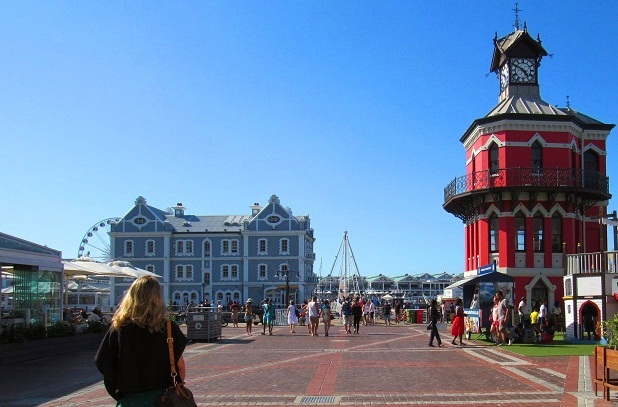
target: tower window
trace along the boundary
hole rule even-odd
[[[543,228],[544,224],[544,220],[543,216],[538,212],[533,219],[533,246],[535,252],[543,252],[544,250]]]
[[[492,214],[489,219],[490,235],[490,250],[493,254],[499,251],[499,220],[497,214]]]
[[[542,147],[541,143],[537,140],[532,144],[531,151],[531,162],[532,174],[541,174],[542,170]]]
[[[552,252],[557,253],[562,252],[562,217],[557,213],[552,216],[552,229],[551,233],[552,245]]]
[[[499,154],[498,147],[496,143],[492,143],[489,148],[490,158],[490,175],[498,175],[499,171]]]
[[[526,249],[525,241],[526,231],[526,219],[522,212],[518,212],[515,216],[515,247],[516,251],[525,251]]]

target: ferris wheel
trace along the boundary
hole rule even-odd
[[[106,262],[111,261],[111,252],[109,231],[111,231],[111,224],[120,220],[120,218],[108,218],[100,221],[91,226],[84,235],[79,245],[78,258],[83,257],[88,257],[97,261]]]

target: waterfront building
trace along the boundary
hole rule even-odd
[[[3,315],[2,323],[31,324],[42,324],[53,323],[61,320],[63,301],[63,269],[61,252],[8,234],[0,233],[0,287],[2,287],[2,301],[0,310]],[[5,280],[9,281],[11,285],[4,285]]]
[[[534,40],[525,25],[521,30],[517,21],[515,31],[501,38],[495,38],[490,71],[496,73],[499,85],[498,104],[485,116],[474,121],[460,139],[466,154],[466,175],[455,178],[444,190],[444,209],[464,222],[464,271],[467,278],[490,268],[514,277],[515,301],[519,302],[523,296],[527,299],[527,313],[534,302],[546,300],[550,306],[563,300],[563,276],[565,272],[565,255],[582,252],[601,252],[607,249],[606,228],[598,219],[607,215],[607,204],[610,197],[609,180],[606,174],[606,141],[614,125],[604,123],[573,109],[568,102],[562,109],[541,99],[539,79],[542,58],[548,55],[539,36]]]
[[[278,197],[274,194],[263,207],[256,203],[250,206],[251,214],[197,216],[189,213],[181,202],[166,211],[149,205],[143,197],[138,197],[133,207],[121,218],[111,226],[110,239],[111,256],[116,260],[130,261],[133,265],[161,275],[165,299],[172,305],[179,308],[191,303],[197,304],[207,299],[211,304],[220,301],[224,306],[233,301],[243,304],[249,297],[258,305],[261,299],[270,298],[278,305],[286,303],[286,296],[299,302],[305,299],[316,290],[317,278],[313,269],[315,258],[313,247],[315,239],[309,215],[295,216],[290,209],[282,206]],[[110,293],[112,304],[117,304],[131,283],[129,279],[114,278]]]
[[[380,274],[373,276],[365,277],[361,277],[363,286],[367,288],[361,294],[370,298],[379,298],[384,295],[389,294],[395,298],[402,298],[406,303],[413,304],[426,304],[428,300],[435,299],[442,295],[445,288],[457,280],[456,276],[444,272],[435,274],[424,273],[415,275],[406,274],[399,276],[391,277]],[[334,292],[339,285],[339,278],[332,276],[326,276],[320,280],[320,285],[326,294]]]

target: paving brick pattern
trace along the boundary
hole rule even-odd
[[[254,329],[253,337],[246,335],[244,328],[223,328],[223,339],[215,342],[193,342],[186,348],[187,383],[200,406],[359,406],[423,405],[440,406],[605,406],[614,404],[603,400],[601,391],[596,397],[590,380],[593,361],[591,357],[549,357],[527,358],[508,352],[508,347],[489,346],[485,341],[464,340],[464,346],[451,346],[450,326],[440,325],[444,348],[427,347],[428,334],[423,324],[386,327],[382,325],[362,327],[358,335],[346,334],[340,326],[331,327],[330,336],[309,337],[305,327],[297,327],[297,334],[290,334],[288,327],[276,327],[272,336],[260,334],[261,329]],[[49,358],[17,365],[0,367],[0,406],[114,406],[115,402],[106,393],[99,375],[92,362],[95,352],[77,352],[67,357]]]

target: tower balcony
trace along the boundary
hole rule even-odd
[[[609,177],[599,172],[578,170],[570,168],[539,169],[535,168],[508,168],[503,169],[478,171],[456,178],[444,188],[444,201],[443,208],[465,222],[478,214],[487,194],[494,196],[494,201],[500,201],[503,192],[509,192],[516,195],[522,192],[536,194],[540,192],[545,192],[555,197],[556,193],[565,193],[568,201],[573,204],[581,213],[588,207],[598,202],[610,199],[609,186]]]

